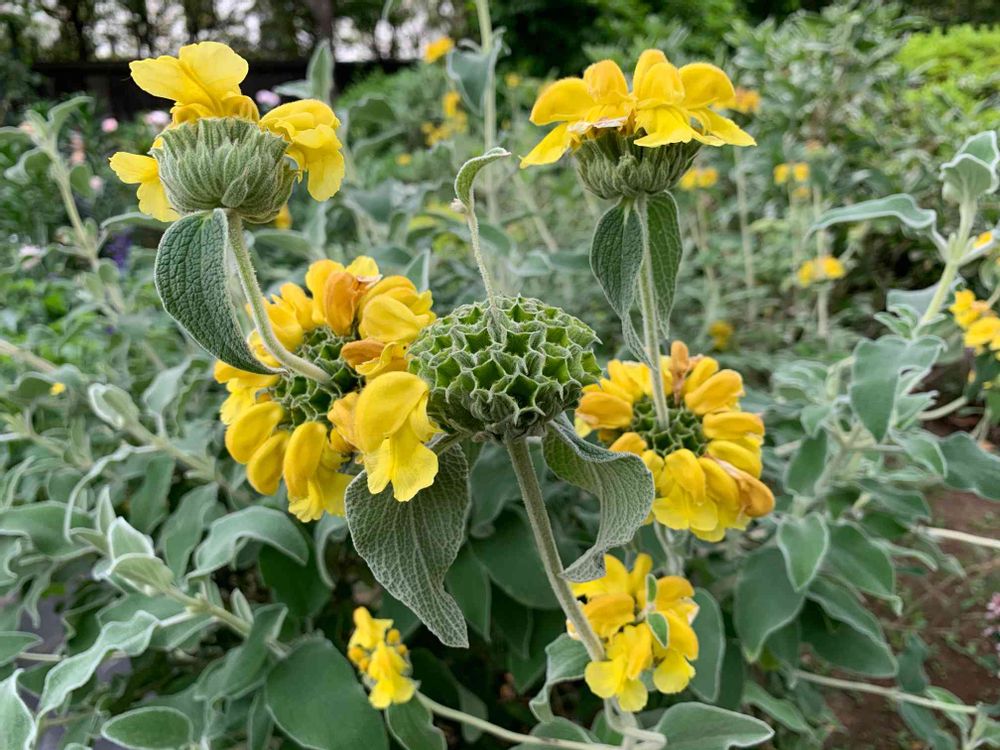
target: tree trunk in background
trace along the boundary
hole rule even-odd
[[[324,40],[329,40],[332,51],[334,47],[334,0],[308,0],[307,2],[314,21],[315,35],[316,44]]]

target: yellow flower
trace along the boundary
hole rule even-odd
[[[137,194],[140,211],[158,220],[165,222],[174,221],[180,217],[170,205],[164,187],[160,180],[158,163],[154,157],[132,154],[125,152],[117,152],[110,158],[110,166],[121,181],[127,184],[139,184]]]
[[[695,673],[690,661],[698,657],[698,641],[691,624],[698,610],[692,599],[694,592],[689,582],[678,576],[651,579],[652,559],[644,553],[638,555],[631,572],[615,556],[605,555],[606,574],[602,578],[573,586],[574,595],[585,600],[583,612],[605,646],[606,659],[589,663],[585,670],[585,680],[595,695],[604,698],[616,697],[624,710],[637,711],[644,707],[648,697],[642,676],[652,669],[652,682],[660,692],[675,693],[684,689]],[[661,644],[654,637],[647,618],[654,613],[665,619],[668,626],[667,643]],[[647,601],[647,585],[655,586],[655,601]],[[567,622],[569,634],[576,638],[575,630]]]
[[[796,162],[792,167],[792,174],[795,181],[799,183],[804,183],[809,180],[810,170],[808,163],[802,162]]]
[[[287,202],[280,210],[274,221],[275,228],[283,230],[291,229],[293,222],[291,213]]]
[[[991,245],[994,241],[994,231],[987,231],[978,235],[974,241],[973,246],[973,250],[981,250]]]
[[[679,182],[681,189],[689,191],[698,188],[708,188],[714,186],[718,180],[718,172],[715,168],[709,167],[707,168],[693,168],[687,171],[681,178]]]
[[[988,350],[1000,353],[1000,318],[991,313],[981,317],[970,325],[966,331],[964,339],[965,346],[975,349],[976,353],[980,354]]]
[[[742,378],[733,370],[720,369],[717,360],[705,356],[691,357],[683,344],[675,341],[669,357],[662,357],[661,366],[671,425],[682,425],[675,434],[657,427],[649,368],[642,364],[613,361],[608,364],[608,378],[586,388],[575,413],[580,434],[597,429],[600,440],[614,450],[640,454],[652,474],[656,490],[652,516],[659,522],[673,529],[687,529],[700,538],[713,542],[723,538],[727,528],[743,529],[751,518],[762,516],[773,510],[773,494],[759,479],[762,470],[761,453],[764,425],[758,416],[739,411],[739,400],[743,392]]]
[[[834,256],[824,255],[814,259],[805,261],[796,272],[796,280],[800,286],[807,287],[814,283],[836,280],[845,276],[846,270],[840,260]]]
[[[375,708],[384,709],[393,704],[407,703],[415,695],[416,685],[410,677],[411,669],[406,646],[402,643],[399,631],[393,628],[393,620],[373,618],[365,607],[357,607],[353,614],[355,629],[349,641],[347,653],[350,660],[358,669],[370,689],[369,700]]]
[[[716,66],[706,63],[693,63],[678,69],[669,62],[664,54],[657,50],[645,50],[638,60],[633,77],[633,85],[636,99],[635,112],[636,127],[645,131],[646,135],[636,141],[637,145],[652,147],[694,140],[713,146],[728,144],[738,146],[756,145],[754,139],[731,120],[717,113],[712,107],[722,105],[733,98],[735,91],[727,75]]]
[[[783,163],[775,166],[773,172],[774,181],[776,185],[781,185],[787,183],[790,179],[796,183],[804,183],[808,182],[810,175],[810,168],[808,163],[802,162],[797,162],[793,163]]]
[[[442,99],[442,110],[446,118],[453,118],[460,112],[461,96],[457,91],[452,90],[445,93]]]
[[[782,163],[775,166],[773,170],[773,180],[776,185],[784,185],[788,180],[791,173],[791,166],[786,163]]]
[[[759,92],[755,90],[736,87],[732,98],[720,105],[721,108],[734,110],[743,114],[751,114],[755,113],[759,110],[761,101]]]
[[[519,87],[522,82],[521,76],[516,73],[511,72],[506,74],[504,78],[505,85],[510,89],[514,89]]]
[[[713,339],[713,348],[719,351],[725,351],[729,346],[731,338],[734,332],[733,326],[728,322],[724,320],[716,320],[711,323],[708,329],[709,336]]]
[[[154,96],[169,99],[175,102],[171,110],[174,125],[208,117],[239,117],[256,121],[259,117],[253,99],[241,94],[239,85],[248,74],[248,63],[225,44],[208,41],[181,47],[177,58],[167,55],[152,59],[130,62],[131,77],[141,89]]]
[[[985,301],[977,300],[974,293],[970,290],[960,290],[955,293],[955,300],[949,309],[952,313],[958,326],[964,330],[981,317],[989,312],[989,307]]]
[[[280,136],[290,144],[287,153],[296,163],[299,169],[300,180],[303,173],[308,173],[308,191],[316,201],[325,201],[337,192],[343,179],[345,164],[336,130],[340,125],[340,121],[326,104],[318,100],[306,99],[287,103],[270,110],[260,121],[261,127]]]
[[[455,45],[454,41],[448,36],[441,36],[428,44],[425,50],[423,58],[426,63],[434,63],[453,49]]]
[[[403,153],[396,156],[395,163],[399,166],[407,166],[411,164],[413,159],[412,155],[408,153]]]
[[[406,372],[389,372],[370,382],[362,391],[355,410],[354,436],[357,446],[362,453],[370,492],[379,493],[392,483],[394,497],[400,501],[408,501],[421,490],[431,485],[438,470],[438,456],[424,444],[438,431],[426,415],[429,387],[421,378]]]
[[[49,390],[49,395],[56,396],[60,395],[66,391],[66,384],[57,381],[52,384]]]

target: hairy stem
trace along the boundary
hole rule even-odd
[[[542,494],[532,463],[526,438],[507,439],[506,444],[518,481],[537,548],[550,585],[561,607],[586,649],[591,661],[602,661],[605,657],[604,649],[599,638],[586,618],[568,583],[560,574],[563,568]]]
[[[669,411],[663,382],[660,343],[660,333],[661,325],[656,304],[652,265],[652,257],[646,213],[645,196],[640,196],[636,201],[635,208],[638,212],[641,228],[642,252],[642,263],[640,273],[639,295],[640,311],[642,319],[645,351],[650,364],[654,406],[659,426],[665,428],[669,422]]]
[[[737,148],[732,149],[735,163],[734,174],[737,197],[737,204],[745,287],[747,295],[747,308],[748,322],[753,322],[757,316],[757,300],[755,294],[755,271],[749,226],[749,212],[747,200],[746,176],[742,168],[741,149]]]
[[[495,69],[491,66],[489,70],[483,97],[484,121],[484,153],[496,145],[496,90]],[[480,32],[482,53],[488,58],[494,45],[492,24],[488,0],[476,0],[477,15]],[[487,214],[491,224],[496,224],[499,216],[495,188],[495,180],[491,173],[484,174]]]
[[[939,701],[912,694],[893,688],[889,688],[877,685],[822,676],[802,671],[794,671],[794,677],[817,684],[841,689],[878,695],[894,700],[908,703],[942,711],[966,714],[976,714],[976,707]]]
[[[264,294],[259,284],[251,258],[243,238],[242,221],[238,215],[227,211],[229,243],[235,259],[238,273],[244,294],[250,306],[252,318],[256,328],[260,334],[265,348],[281,365],[293,372],[321,383],[327,383],[331,376],[321,368],[287,350],[277,338],[266,311]]]
[[[940,539],[946,539],[983,547],[993,549],[1000,550],[1000,540],[944,528],[932,527],[928,527],[924,529],[929,536]]]

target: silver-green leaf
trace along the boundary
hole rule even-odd
[[[456,177],[454,186],[456,196],[467,210],[473,210],[473,197],[472,192],[475,179],[481,170],[497,160],[510,156],[510,152],[500,147],[494,147],[480,156],[470,159],[463,164]]]
[[[0,746],[6,750],[33,750],[37,733],[36,724],[31,712],[19,695],[17,689],[17,682],[22,670],[15,670],[8,678],[0,683]]]
[[[182,712],[174,708],[162,706],[143,706],[113,717],[104,724],[101,730],[103,737],[129,750],[182,750],[192,742],[193,728],[190,719]]]
[[[936,211],[920,208],[909,194],[896,194],[886,197],[862,202],[829,210],[822,215],[811,228],[812,232],[841,223],[866,221],[879,218],[894,218],[911,228],[917,230],[928,230],[934,226],[936,219]]]

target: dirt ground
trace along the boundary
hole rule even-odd
[[[949,540],[941,545],[944,549],[958,558],[967,572],[964,580],[940,571],[923,576],[903,575],[899,580],[905,611],[897,617],[887,610],[882,612],[884,624],[895,649],[901,648],[908,633],[916,632],[929,648],[925,669],[932,685],[947,689],[967,704],[1000,702],[1000,683],[994,637],[983,634],[988,623],[986,607],[994,593],[1000,592],[1000,556],[991,550]],[[917,750],[928,746],[909,731],[892,704],[879,696],[828,692],[827,698],[845,728],[829,739],[825,747],[831,750]],[[1000,539],[1000,505],[966,493],[948,492],[931,497],[934,526]],[[946,719],[941,726],[950,726]]]

